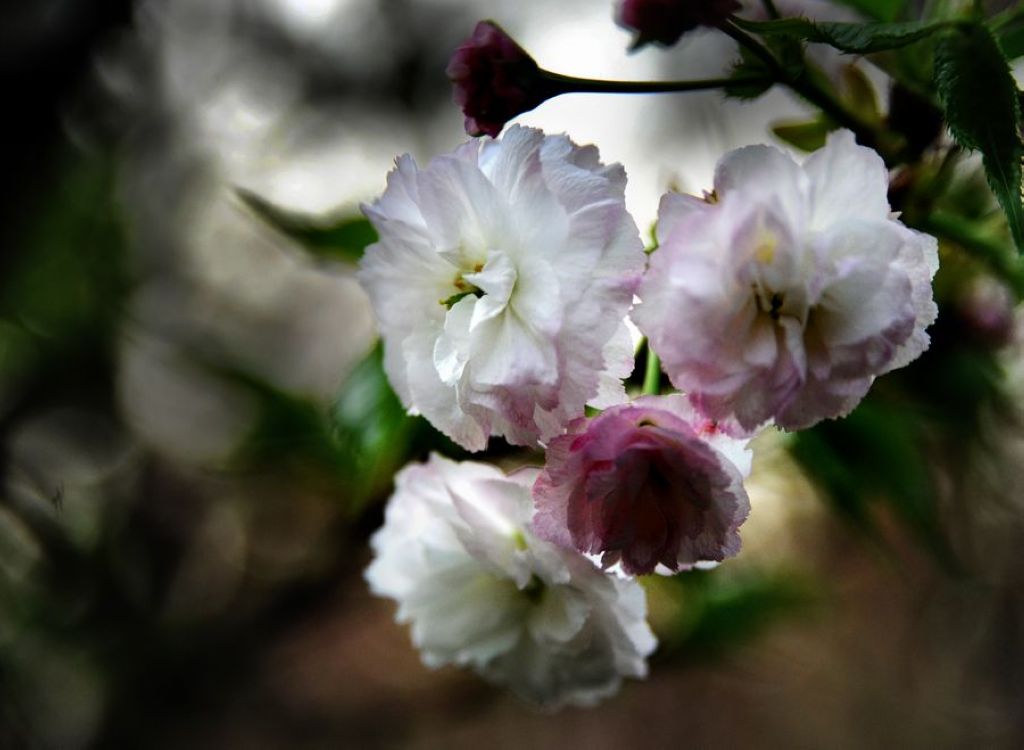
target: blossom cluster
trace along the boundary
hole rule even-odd
[[[364,256],[358,276],[375,309],[384,346],[386,374],[403,404],[469,451],[484,450],[492,437],[545,451],[545,466],[506,474],[488,465],[433,457],[400,473],[367,577],[375,592],[396,600],[427,665],[462,664],[540,704],[590,703],[614,690],[622,677],[640,677],[656,641],[646,625],[644,593],[634,577],[714,565],[739,553],[741,526],[752,509],[743,483],[751,469],[750,439],[767,425],[794,431],[851,412],[877,377],[917,358],[928,346],[927,328],[937,317],[930,284],[938,266],[936,239],[905,227],[889,209],[887,168],[879,155],[840,130],[803,163],[770,146],[751,146],[728,153],[719,161],[712,191],[698,197],[668,192],[659,205],[656,248],[647,253],[624,202],[625,170],[601,162],[596,148],[514,125],[500,138],[472,141],[420,168],[408,155],[399,158],[381,198],[363,209],[380,236]],[[494,66],[511,91],[536,70],[493,27],[482,25],[448,68],[474,131],[496,134],[509,115],[489,105],[471,112],[474,65]],[[622,384],[635,365],[629,321],[645,336],[648,362],[659,362],[677,392],[663,394],[658,386],[633,399]]]

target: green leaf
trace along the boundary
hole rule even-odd
[[[828,120],[822,119],[812,119],[814,120],[795,122],[787,121],[774,124],[771,128],[772,132],[780,139],[806,152],[812,152],[824,146],[829,133],[836,128],[835,124]]]
[[[838,0],[840,4],[844,5],[858,11],[866,17],[876,21],[891,22],[900,16],[906,4],[906,0]]]
[[[1024,55],[1024,19],[1018,24],[1000,31],[998,38],[1000,45],[1007,59],[1012,60],[1016,59]]]
[[[853,111],[858,113],[866,121],[874,123],[880,123],[882,118],[874,86],[861,66],[854,64],[844,65],[841,71],[841,100]]]
[[[732,77],[735,81],[723,88],[723,93],[730,97],[742,100],[749,100],[756,99],[770,89],[773,84],[771,72],[762,60],[751,53],[745,47],[740,49],[740,58],[732,66]]]
[[[298,243],[314,256],[323,259],[354,263],[360,260],[366,247],[377,240],[377,234],[371,223],[361,216],[331,217],[314,216],[290,211],[270,203],[261,197],[245,190],[237,190],[239,197],[260,219],[273,228]]]
[[[992,19],[990,27],[994,32],[1006,58],[1012,60],[1024,55],[1024,6],[1011,9]]]
[[[808,42],[826,43],[846,53],[864,54],[900,48],[911,44],[936,32],[960,24],[954,21],[917,21],[893,23],[851,23],[829,22],[816,23],[804,18],[788,18],[778,20],[759,22],[735,19],[735,23],[746,30],[766,37],[779,36],[795,37]]]
[[[1024,207],[1021,195],[1021,160],[1024,153],[1018,131],[1020,124],[1020,110],[1017,88],[1007,62],[991,32],[982,26],[968,26],[940,39],[936,49],[935,72],[936,85],[950,131],[961,146],[981,152],[988,182],[1006,215],[1011,233],[1019,251],[1024,252]]]
[[[383,369],[383,346],[379,343],[347,378],[332,407],[330,416],[333,432],[341,443],[347,446],[353,461],[353,477],[356,487],[353,510],[357,510],[368,501],[388,488],[396,471],[409,460],[413,441],[422,426],[422,419],[410,417],[390,387]]]
[[[940,524],[935,483],[931,468],[930,444],[926,440],[927,431],[921,422],[920,414],[898,401],[885,400],[873,393],[845,419],[824,422],[794,435],[790,451],[826,492],[824,498],[838,514],[871,538],[878,538],[878,531],[872,509],[873,503],[882,503],[893,512],[933,555],[936,561],[952,571],[957,566]]]
[[[274,468],[314,482],[324,480],[338,487],[347,487],[353,483],[352,459],[348,446],[334,432],[328,410],[324,405],[309,397],[293,394],[242,370],[204,361],[197,357],[197,363],[205,366],[210,373],[247,392],[254,398],[258,408],[257,416],[248,434],[229,461],[232,466],[245,470]]]

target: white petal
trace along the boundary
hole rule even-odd
[[[846,129],[830,134],[826,146],[813,153],[804,164],[804,170],[811,180],[810,196],[811,206],[810,226],[812,230],[822,230],[837,222],[857,218],[883,221],[889,218],[888,189],[888,172],[882,159],[874,150],[857,145],[853,134]]]

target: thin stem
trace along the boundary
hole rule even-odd
[[[661,374],[660,360],[651,347],[649,339],[646,343],[646,358],[644,379],[642,389],[643,395],[660,395]]]
[[[684,81],[654,81],[648,82],[626,81],[613,81],[579,78],[543,71],[544,77],[557,88],[557,95],[568,93],[618,93],[637,94],[681,92],[720,89],[730,86],[771,82],[769,78],[760,76],[703,79]]]
[[[730,21],[725,21],[718,28],[760,59],[768,66],[782,83],[789,77],[770,50]]]

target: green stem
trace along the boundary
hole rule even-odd
[[[640,94],[682,92],[719,89],[735,85],[769,83],[768,77],[758,76],[704,79],[682,81],[652,81],[648,82],[628,81],[612,81],[572,77],[546,71],[542,71],[542,75],[556,88],[555,96],[567,93],[617,93]]]
[[[643,395],[660,395],[661,373],[660,360],[651,347],[649,339],[646,343],[646,359],[644,379],[642,389]]]

